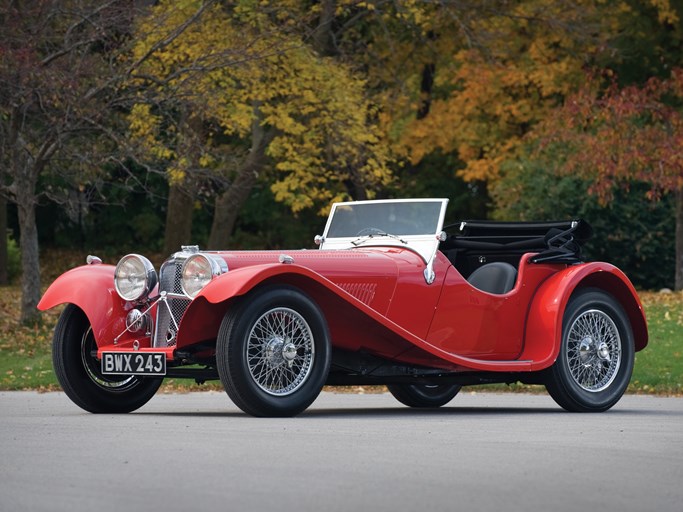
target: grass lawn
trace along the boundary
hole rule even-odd
[[[683,395],[683,292],[669,294],[653,293],[641,293],[641,299],[645,307],[650,341],[647,347],[643,351],[636,353],[635,367],[629,391],[641,393],[652,393],[674,395]]]
[[[62,308],[57,308],[44,314],[42,326],[26,327],[18,325],[20,302],[20,286],[0,287],[0,390],[20,390],[25,389],[54,390],[59,389],[52,367],[51,356],[51,345],[52,333]],[[648,393],[664,395],[683,395],[683,292],[673,293],[642,292],[640,296],[645,308],[648,321],[650,341],[646,349],[636,354],[635,370],[628,390],[633,393]],[[164,390],[222,389],[218,382],[200,386],[183,380],[175,382],[171,381],[164,383]],[[508,389],[526,391],[535,389],[527,386],[513,385]],[[507,389],[507,386],[485,387],[496,391]],[[364,392],[363,388],[349,388],[353,392]],[[54,276],[49,276],[44,282],[49,283]],[[375,387],[366,391],[376,391]],[[474,386],[472,390],[480,389]]]

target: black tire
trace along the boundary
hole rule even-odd
[[[395,384],[387,386],[390,392],[398,401],[407,406],[418,408],[435,408],[440,407],[448,403],[457,395],[461,388],[461,385],[435,384],[431,385],[423,384]]]
[[[632,374],[634,361],[634,339],[631,324],[621,305],[610,295],[598,289],[588,288],[577,291],[570,299],[564,314],[561,346],[557,360],[546,373],[545,385],[549,393],[559,406],[570,412],[601,412],[607,410],[617,403],[627,389]]]
[[[70,304],[66,306],[57,324],[53,340],[53,364],[55,373],[62,388],[68,397],[81,408],[92,413],[126,413],[138,409],[152,398],[164,379],[135,376],[106,376],[101,373],[100,362],[91,354],[97,348],[90,324],[84,312],[75,305]]]
[[[248,295],[226,313],[219,331],[216,350],[217,368],[222,383],[228,395],[237,406],[248,414],[260,417],[281,417],[294,416],[305,410],[318,396],[327,378],[331,359],[331,349],[326,321],[315,303],[300,290],[286,286],[272,286],[255,291]]]

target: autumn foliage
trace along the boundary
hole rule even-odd
[[[599,200],[608,205],[616,185],[623,193],[632,183],[649,183],[647,200],[675,194],[677,206],[676,287],[683,287],[683,200],[681,110],[683,103],[682,6],[669,0],[619,1],[561,0],[427,2],[419,0],[235,0],[163,0],[156,2],[68,0],[33,2],[5,2],[0,5],[0,209],[6,201],[21,242],[25,319],[33,318],[41,287],[37,275],[39,239],[46,236],[36,222],[36,209],[59,203],[60,227],[69,239],[75,223],[95,225],[101,203],[111,202],[109,182],[119,180],[129,191],[166,201],[165,237],[172,246],[198,240],[215,248],[227,246],[246,209],[256,209],[255,190],[276,209],[284,205],[290,217],[316,217],[334,200],[415,195],[415,182],[432,184],[419,188],[421,193],[439,195],[457,181],[494,215],[501,205],[485,193],[512,178],[505,170],[525,159],[534,160],[529,170],[552,161],[552,169],[587,180]],[[469,216],[465,201],[456,215]],[[204,215],[200,231],[192,216]],[[127,217],[126,234],[137,229]],[[0,215],[0,236],[7,229]],[[520,185],[514,194],[529,193]]]
[[[598,79],[594,79],[568,98],[563,108],[556,110],[552,118],[545,121],[538,131],[542,136],[543,147],[553,144],[563,144],[571,154],[563,166],[565,172],[580,175],[592,181],[592,189],[605,203],[612,198],[615,185],[627,186],[634,181],[649,183],[648,199],[656,199],[665,193],[683,189],[683,119],[680,108],[683,103],[683,68],[673,69],[668,79],[652,78],[642,86],[633,85],[620,88],[613,76],[607,89],[601,90]]]
[[[263,151],[274,169],[272,188],[275,198],[288,204],[295,211],[350,197],[347,182],[357,183],[360,192],[370,196],[390,179],[390,154],[381,142],[381,133],[372,121],[374,111],[364,91],[365,79],[343,63],[319,55],[310,46],[303,44],[285,10],[274,17],[267,7],[245,3],[229,8],[217,3],[206,9],[195,23],[163,48],[153,49],[158,42],[197,12],[202,5],[199,1],[167,2],[155,6],[152,16],[141,21],[137,31],[143,35],[134,47],[133,61],[154,52],[131,77],[131,85],[145,91],[130,113],[131,132],[153,158],[165,161],[170,181],[183,181],[187,173],[209,171],[216,175],[227,174],[226,187],[234,174],[242,172],[242,161],[239,157],[253,142],[255,127],[267,140]],[[178,105],[184,105],[202,128],[201,134],[195,129],[189,134],[178,126]],[[188,137],[196,137],[201,153],[193,161],[186,150]]]

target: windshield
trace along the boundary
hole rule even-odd
[[[428,199],[410,199],[378,200],[337,203],[333,204],[323,236],[315,238],[321,249],[336,250],[344,250],[358,248],[396,246],[402,247],[417,253],[427,266],[424,270],[425,280],[429,283],[434,281],[433,263],[438,247],[448,199],[442,198],[430,198]]]
[[[399,236],[428,235],[434,235],[440,230],[442,221],[442,210],[443,200],[433,200],[403,200],[371,201],[347,203],[338,203],[333,206],[325,236],[327,238],[347,238],[361,236],[394,235]]]

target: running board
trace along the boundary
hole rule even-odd
[[[459,356],[456,354],[452,354],[451,361],[457,364],[461,365],[470,369],[474,369],[484,371],[502,371],[517,372],[532,371],[534,361],[530,360],[484,360],[471,358],[463,356]]]

